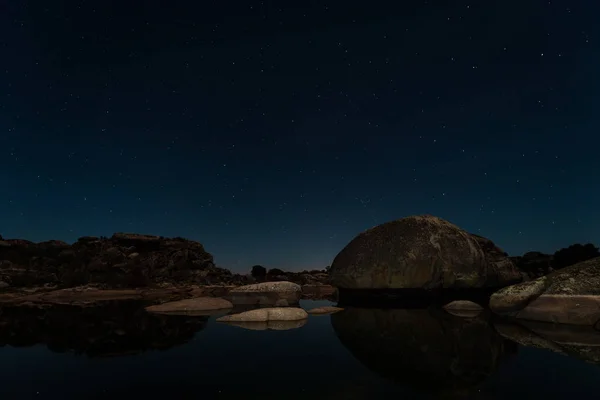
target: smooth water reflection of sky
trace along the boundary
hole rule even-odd
[[[163,351],[149,351],[138,355],[108,358],[90,358],[52,352],[42,345],[26,348],[3,347],[0,351],[0,369],[3,378],[0,387],[0,396],[4,399],[18,399],[41,398],[47,399],[94,398],[186,398],[221,399],[238,398],[309,399],[331,398],[348,399],[399,398],[422,399],[439,398],[392,383],[378,376],[362,365],[338,339],[332,327],[329,316],[312,316],[303,328],[286,331],[251,331],[214,322],[214,317],[189,343]],[[518,356],[507,359],[499,368],[469,399],[597,399],[600,368],[582,361],[539,349],[519,347]],[[303,301],[303,308],[331,304],[325,301]]]

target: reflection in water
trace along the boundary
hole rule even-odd
[[[262,322],[256,321],[233,321],[219,322],[226,325],[233,326],[249,330],[255,330],[259,331],[266,330],[277,330],[279,331],[296,329],[300,328],[306,324],[307,320],[308,319],[289,321],[266,321]]]
[[[464,394],[481,383],[496,370],[501,361],[508,355],[516,353],[517,347],[515,343],[505,339],[494,330],[489,320],[489,314],[485,312],[477,318],[465,319],[451,315],[439,308],[411,309],[348,308],[331,316],[332,325],[341,343],[365,366],[379,375],[420,390],[426,389],[447,394]]]
[[[93,307],[78,307],[62,305],[47,307],[12,307],[0,308],[0,346],[26,347],[44,343],[50,350],[57,352],[73,352],[77,354],[84,354],[90,357],[131,355],[154,349],[163,350],[186,343],[199,331],[205,327],[209,317],[164,316],[147,313],[139,303],[134,301],[108,301]]]
[[[545,322],[541,322],[521,320],[498,320],[494,324],[497,331],[503,336],[524,346],[535,347],[550,350],[558,353],[576,358],[595,364],[600,364],[600,332],[592,326],[575,325],[555,324]]]

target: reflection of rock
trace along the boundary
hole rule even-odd
[[[63,305],[36,307],[4,307],[0,309],[0,346],[10,345],[16,347],[21,347],[45,344],[50,350],[58,352],[72,352],[89,356],[110,356],[134,354],[153,349],[164,349],[184,344],[206,325],[208,318],[204,317],[193,318],[177,316],[166,316],[147,313],[138,301],[108,301],[93,307],[78,307]]]
[[[483,316],[473,319],[457,318],[439,309],[383,309],[349,308],[331,316],[332,325],[341,342],[363,364],[377,374],[398,382],[421,389],[428,389],[438,392],[454,392],[476,386],[493,373],[505,355],[516,351],[516,345],[500,337]]]
[[[240,321],[236,322],[224,322],[228,325],[238,327],[249,330],[288,330],[300,328],[306,324],[307,318],[302,320],[290,321],[276,321],[254,322],[244,322]]]
[[[476,317],[478,315],[483,311],[483,307],[476,303],[470,301],[464,300],[455,300],[442,307],[449,313],[456,316],[470,318]]]
[[[340,289],[340,293],[344,289],[395,289],[418,288],[428,289],[443,288],[468,288],[499,287],[521,281],[521,275],[504,252],[487,239],[467,232],[445,220],[431,216],[412,216],[380,225],[361,233],[346,246],[335,258],[330,270],[331,283]]]
[[[322,307],[318,307],[308,310],[307,313],[313,315],[329,315],[343,310],[343,308],[331,306],[324,306]]]
[[[507,287],[500,290],[492,295],[490,301],[490,308],[495,312],[512,316],[521,319],[593,326],[600,318],[600,257],[570,266],[534,280]]]
[[[201,297],[170,302],[146,307],[146,311],[156,313],[190,315],[209,315],[216,311],[221,311],[233,308],[233,303],[221,298]]]
[[[600,365],[600,332],[590,326],[559,324],[555,324],[546,322],[528,321],[521,320],[517,321],[502,320],[494,323],[496,330],[503,336],[524,346],[534,347],[551,350],[560,354],[567,355]]]
[[[223,316],[216,320],[220,322],[257,322],[280,321],[295,321],[308,318],[308,314],[302,308],[288,307],[278,307],[274,308],[263,308],[247,311],[241,313]]]
[[[302,293],[301,287],[297,284],[285,281],[278,281],[276,282],[266,282],[238,287],[231,290],[225,298],[230,301],[235,305],[246,305],[269,306],[284,307],[298,304]]]

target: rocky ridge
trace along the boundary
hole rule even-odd
[[[32,287],[65,288],[88,285],[103,289],[114,289],[148,287],[163,287],[171,285],[245,285],[255,283],[256,279],[249,275],[236,274],[224,268],[216,267],[212,257],[199,242],[185,239],[129,233],[116,233],[109,238],[103,237],[81,237],[72,245],[62,241],[55,240],[36,243],[21,239],[4,239],[0,237],[0,289]],[[317,273],[301,273],[287,272],[285,276],[275,277],[270,280],[289,280],[300,284],[323,285],[328,277],[317,271]]]
[[[200,297],[225,297],[231,289],[256,283],[257,279],[249,275],[236,274],[215,265],[213,258],[200,243],[186,239],[127,233],[116,233],[110,237],[81,237],[72,245],[55,240],[36,243],[21,239],[5,239],[0,236],[0,304],[68,304],[86,305],[111,300],[141,300],[157,303]],[[301,285],[301,297],[306,298],[332,298],[335,294],[334,288],[326,284],[328,277],[320,271],[302,271],[263,277],[276,281],[289,280]]]

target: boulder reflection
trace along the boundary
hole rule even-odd
[[[592,326],[579,325],[556,324],[544,322],[518,320],[498,319],[494,324],[497,331],[503,336],[524,346],[549,350],[567,356],[577,358],[590,363],[600,365],[600,332]]]
[[[205,328],[208,317],[167,316],[147,313],[137,302],[110,301],[91,307],[79,307],[63,305],[36,307],[8,307],[0,308],[0,346],[26,347],[41,344],[45,345],[53,352],[71,352],[92,357],[120,356],[136,354],[149,350],[162,350],[183,344],[192,339],[197,332]]]
[[[478,317],[465,319],[451,315],[439,308],[407,309],[349,308],[331,316],[332,325],[341,343],[365,366],[379,375],[402,384],[429,391],[462,394],[477,386],[495,371],[504,358],[517,352],[517,344],[505,339],[496,332],[489,320],[489,315],[486,311]]]

